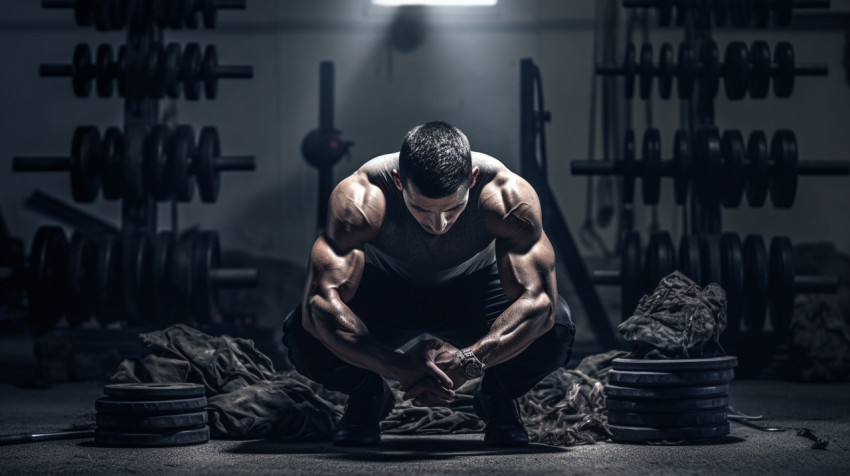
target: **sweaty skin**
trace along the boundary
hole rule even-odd
[[[437,339],[424,340],[402,354],[374,340],[366,326],[346,304],[356,293],[365,265],[364,244],[378,235],[385,217],[386,201],[381,189],[370,182],[365,171],[361,170],[342,181],[331,194],[327,230],[313,244],[303,300],[303,327],[343,361],[398,381],[406,392],[405,399],[413,398],[414,402],[427,405],[448,404],[454,396],[454,390],[466,381],[455,355],[456,348]],[[500,279],[506,296],[514,302],[493,322],[489,332],[469,347],[487,368],[514,358],[554,325],[556,294],[555,257],[553,249],[543,230],[540,205],[536,191],[523,179],[502,166],[491,182],[484,184],[478,204],[466,204],[467,193],[464,189],[452,196],[435,199],[422,196],[414,186],[402,189],[396,173],[396,184],[410,212],[425,230],[433,234],[446,232],[467,206],[480,206],[486,230],[496,237],[496,255]],[[475,186],[476,167],[471,186]]]

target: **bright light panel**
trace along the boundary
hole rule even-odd
[[[491,6],[496,5],[498,0],[372,0],[373,4],[381,6],[395,6],[416,5],[439,6]]]

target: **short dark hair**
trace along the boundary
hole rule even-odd
[[[416,186],[422,194],[430,198],[441,198],[455,193],[462,187],[469,187],[472,175],[471,152],[467,137],[457,128],[444,122],[430,122],[414,128],[407,133],[401,146],[398,173],[403,186],[407,185],[408,181]]]

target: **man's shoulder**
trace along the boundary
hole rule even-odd
[[[498,170],[490,181],[484,185],[481,193],[480,204],[482,215],[492,232],[498,236],[509,236],[515,233],[518,228],[537,228],[542,225],[541,219],[539,198],[533,187],[522,177],[503,166]]]
[[[331,196],[330,205],[330,212],[331,228],[350,233],[364,234],[368,236],[376,232],[382,224],[386,207],[386,201],[382,190],[371,181],[367,172],[361,168],[340,182],[335,188]]]

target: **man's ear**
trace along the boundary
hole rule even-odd
[[[471,188],[475,186],[477,177],[480,171],[479,167],[474,167],[472,171],[472,177],[471,182],[469,188]]]
[[[392,175],[393,181],[398,190],[401,191],[403,190],[403,186],[398,172],[396,168],[392,170]]]

